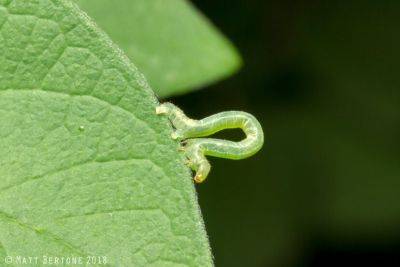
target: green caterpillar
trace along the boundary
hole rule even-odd
[[[182,141],[183,149],[188,160],[187,165],[196,172],[194,179],[196,183],[201,183],[206,179],[211,167],[205,156],[211,156],[236,160],[246,158],[252,156],[262,147],[264,139],[262,128],[260,124],[255,117],[248,113],[239,111],[230,111],[218,113],[200,120],[194,120],[187,117],[181,109],[171,103],[164,103],[156,108],[156,113],[167,115],[175,130],[172,134],[172,138]],[[246,138],[239,142],[210,138],[200,138],[208,136],[225,129],[233,129],[240,128],[246,134]]]

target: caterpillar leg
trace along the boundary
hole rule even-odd
[[[195,183],[200,183],[204,181],[208,175],[210,171],[211,167],[208,161],[204,155],[202,150],[199,144],[197,144],[195,139],[191,140],[182,142],[181,150],[184,151],[187,158],[186,164],[193,170],[196,172],[194,179]],[[156,108],[156,114],[166,114],[174,127],[175,131],[170,135],[174,139],[183,140],[187,137],[186,134],[188,129],[194,125],[194,120],[187,118],[183,111],[171,103],[166,102],[162,104]]]
[[[194,179],[195,183],[201,183],[205,180],[209,173],[211,168],[211,166],[204,154],[200,146],[196,144],[195,140],[192,141],[194,142],[190,142],[184,147],[186,156],[188,160],[187,164],[190,168],[196,172]]]
[[[156,108],[156,114],[160,115],[163,114],[167,115],[167,116],[171,122],[175,129],[175,131],[170,136],[174,139],[182,140],[186,138],[186,129],[189,129],[193,120],[188,118],[183,112],[183,111],[176,106],[171,103],[167,102],[162,104],[157,107]]]

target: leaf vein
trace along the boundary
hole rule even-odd
[[[130,159],[119,160],[99,161],[93,160],[89,160],[65,167],[54,170],[49,171],[45,173],[29,178],[22,182],[5,187],[0,190],[0,194],[12,189],[13,188],[19,187],[25,184],[33,181],[37,181],[46,177],[50,176],[76,168],[89,164],[99,164],[115,162],[120,162],[125,161],[123,162],[134,161],[140,161],[138,160],[150,161],[146,159],[136,158],[128,158]]]
[[[27,229],[34,232],[38,235],[41,235],[46,238],[58,244],[59,244],[73,252],[80,254],[82,256],[89,255],[91,255],[86,253],[81,249],[77,247],[62,239],[62,238],[51,232],[46,229],[42,229],[40,228],[22,221],[18,218],[7,213],[3,211],[0,211],[0,219],[4,219],[2,220],[11,223],[13,223],[21,228]]]

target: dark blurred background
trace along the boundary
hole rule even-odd
[[[217,266],[284,266],[293,267],[336,266],[400,266],[400,75],[400,2],[387,0],[343,1],[271,0],[266,1],[244,0],[217,1],[213,0],[194,0],[195,5],[211,19],[236,45],[244,58],[244,66],[238,74],[227,80],[198,91],[173,99],[190,117],[199,118],[228,109],[245,110],[255,115],[264,126],[266,143],[262,151],[250,159],[239,161],[212,159],[213,170],[205,184],[197,186],[201,206]],[[236,132],[227,134],[235,138]]]

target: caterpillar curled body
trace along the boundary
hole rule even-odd
[[[230,111],[218,113],[200,120],[196,120],[188,118],[181,109],[169,102],[162,104],[156,108],[156,114],[166,114],[176,130],[172,134],[172,138],[182,141],[183,149],[188,160],[187,165],[196,172],[194,179],[196,183],[201,183],[206,179],[211,167],[205,156],[211,156],[236,160],[246,158],[252,156],[262,147],[264,139],[261,125],[254,116],[248,113],[240,111]],[[241,141],[237,142],[226,140],[211,138],[203,138],[222,130],[241,128],[247,137]]]

